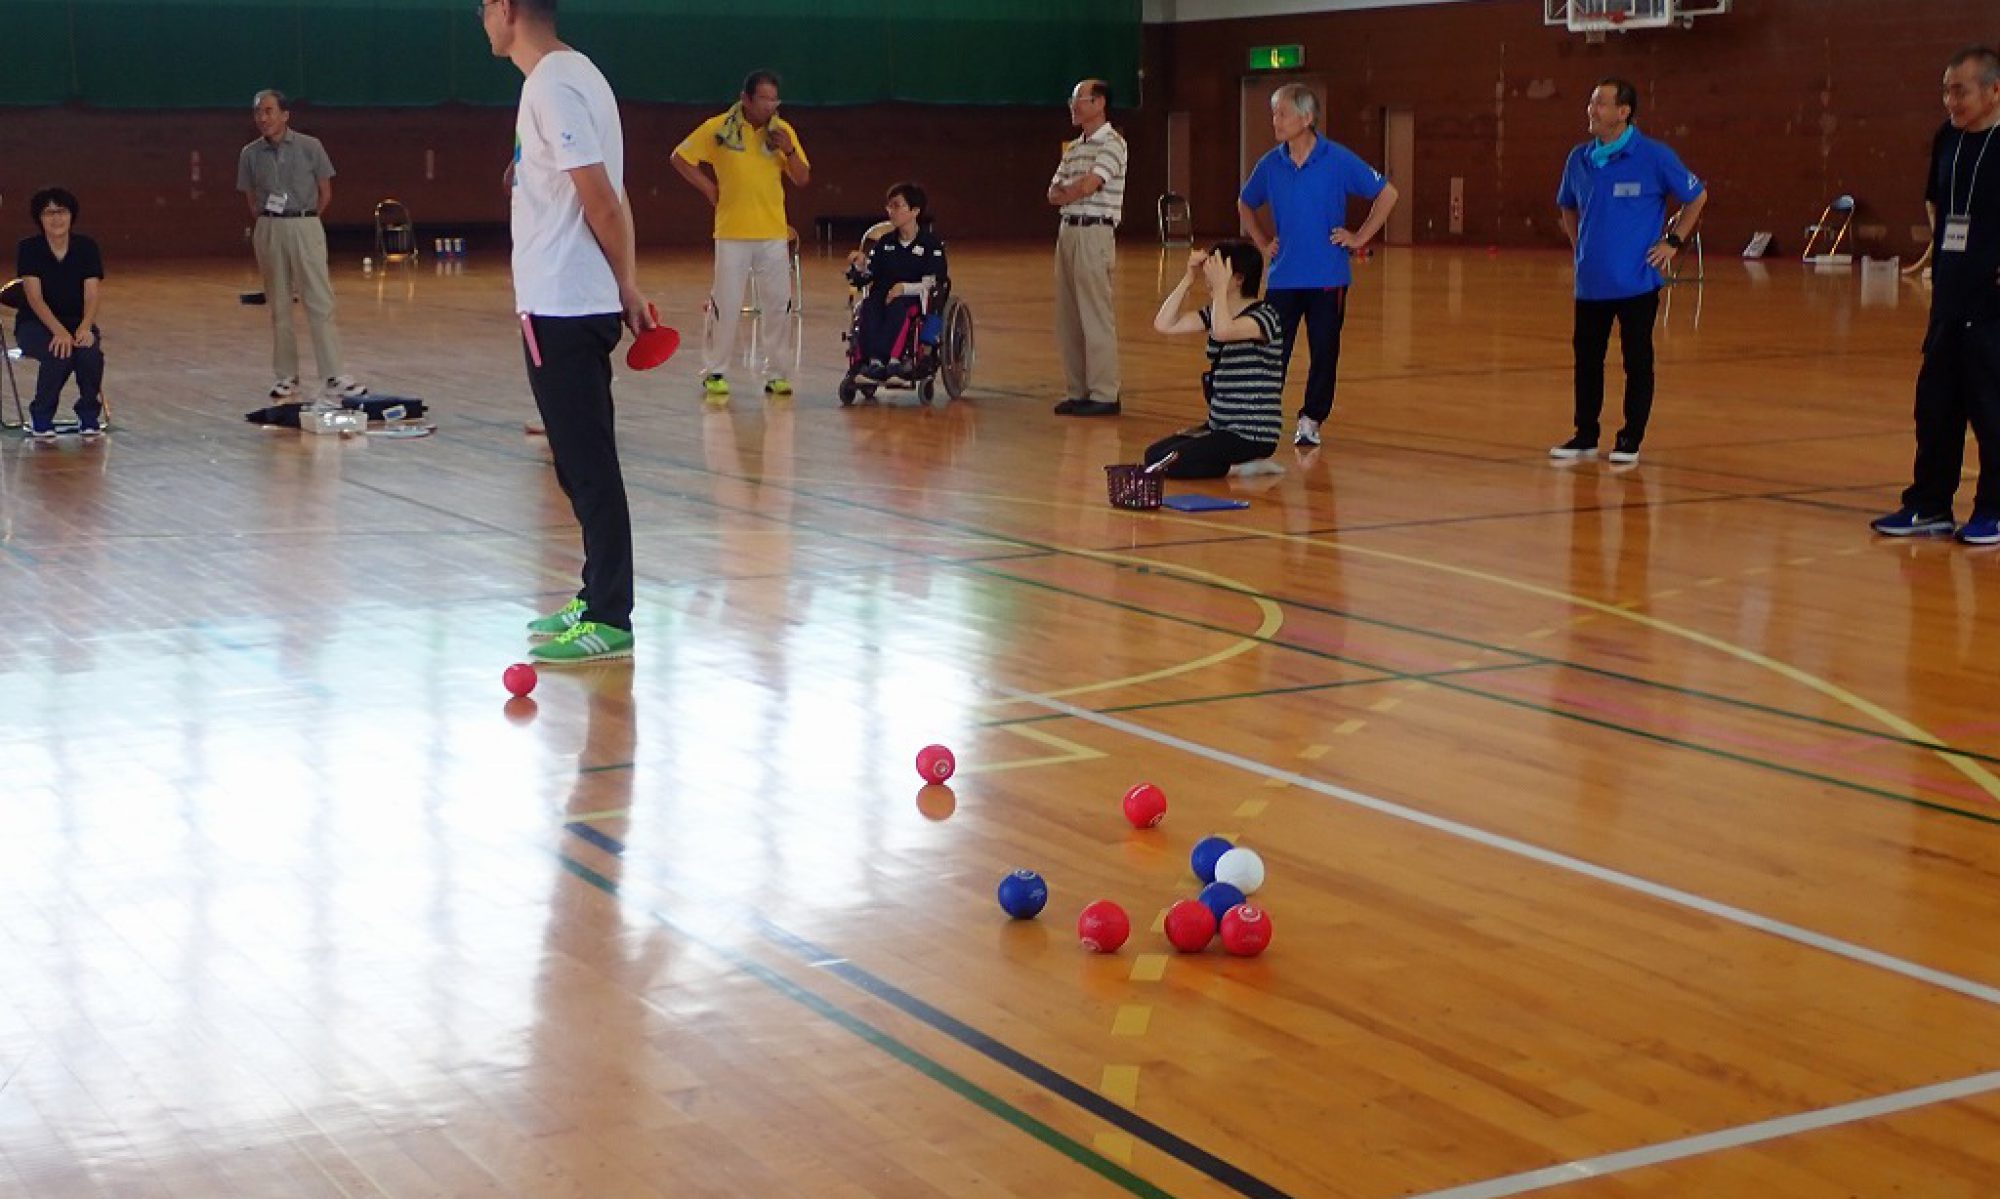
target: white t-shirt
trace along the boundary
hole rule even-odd
[[[608,81],[587,57],[571,49],[548,53],[524,80],[517,117],[515,175],[511,204],[512,268],[518,312],[564,317],[622,312],[615,274],[590,229],[568,170],[603,163],[613,187],[623,196],[624,147],[618,106]]]

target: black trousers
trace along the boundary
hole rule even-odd
[[[1266,298],[1279,315],[1284,346],[1283,353],[1287,377],[1301,319],[1306,324],[1311,361],[1301,414],[1317,421],[1327,420],[1333,403],[1347,291],[1346,287],[1275,289],[1267,291]]]
[[[1150,467],[1171,453],[1178,453],[1178,458],[1162,472],[1170,479],[1208,479],[1224,477],[1232,465],[1271,457],[1277,449],[1276,444],[1250,441],[1233,432],[1205,427],[1196,433],[1177,433],[1150,445],[1145,452],[1143,462]]]
[[[101,389],[104,367],[101,332],[93,346],[73,348],[69,357],[57,357],[51,352],[52,335],[38,320],[17,322],[16,333],[23,356],[38,361],[39,367],[35,395],[31,403],[30,422],[33,428],[46,428],[52,424],[58,407],[61,391],[73,373],[77,381],[79,395],[74,407],[79,423],[86,427],[96,425],[101,417]]]
[[[862,361],[894,362],[898,357],[896,343],[919,309],[918,301],[911,297],[884,298],[878,299],[871,295],[863,300],[860,308],[858,326],[859,351]],[[906,352],[911,348],[908,343],[918,335],[912,327],[902,348]]]
[[[629,508],[615,441],[611,357],[623,334],[619,314],[574,317],[531,317],[535,347],[524,346],[529,380],[553,455],[558,482],[570,502],[582,531],[584,562],[579,597],[587,604],[582,619],[630,631],[634,586],[633,548]],[[534,349],[539,348],[541,365],[535,365]]]
[[[1926,516],[1949,513],[1960,480],[1965,430],[1969,424],[1977,440],[1980,467],[1972,514],[2000,516],[2000,321],[1988,321],[1968,327],[1964,320],[1934,320],[1926,336],[1924,359],[1917,381],[1914,413],[1917,445],[1912,484],[1903,494],[1902,503]]]
[[[1613,320],[1618,324],[1625,378],[1623,435],[1639,440],[1644,438],[1655,394],[1653,331],[1659,308],[1658,291],[1615,300],[1576,300],[1573,340],[1574,358],[1574,428],[1579,435],[1594,442],[1599,436],[1605,385],[1605,361]]]

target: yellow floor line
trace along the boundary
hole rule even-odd
[[[1099,1091],[1106,1097],[1128,1108],[1135,1104],[1139,1077],[1139,1067],[1128,1065],[1108,1065],[1103,1068]]]
[[[1125,1004],[1120,1006],[1112,1027],[1112,1035],[1122,1037],[1137,1037],[1145,1035],[1150,1025],[1151,1007],[1143,1004]]]
[[[1104,752],[1069,740],[1039,727],[1028,725],[1002,725],[1003,730],[1061,751],[1056,755],[1033,758],[959,765],[956,775],[989,774],[1041,766],[1060,765],[1103,758],[1107,756]]]
[[[1235,810],[1234,815],[1239,818],[1254,818],[1262,814],[1269,801],[1258,799],[1244,800]]]
[[[1301,751],[1299,757],[1308,760],[1318,760],[1322,758],[1331,750],[1331,746],[1326,744],[1314,744]]]
[[[1352,555],[1379,559],[1468,578],[1566,603],[1592,609],[1692,643],[1764,669],[1866,715],[1900,735],[1915,740],[1935,742],[1941,740],[1919,726],[1856,693],[1785,662],[1683,625],[1542,585],[1481,570],[1347,542],[1334,546],[1302,535],[1265,532],[1262,536],[1314,545]],[[2000,799],[2000,780],[1975,760],[1948,750],[1938,750],[1937,755],[1995,799]],[[1180,522],[1206,528],[1244,531],[1238,526],[1196,520]],[[1768,568],[1752,568],[1744,574],[1768,573]]]
[[[1129,978],[1135,982],[1157,982],[1163,978],[1167,962],[1167,955],[1158,953],[1143,953],[1135,955]]]
[[[1391,696],[1377,700],[1370,705],[1370,710],[1377,712],[1389,712],[1398,706],[1401,702],[1399,698]]]
[[[1344,736],[1353,734],[1366,726],[1366,721],[1359,719],[1348,719],[1335,728],[1335,734]]]
[[[1121,1132],[1097,1132],[1093,1138],[1093,1147],[1099,1154],[1128,1167],[1132,1161],[1132,1155],[1135,1143],[1131,1135]]]

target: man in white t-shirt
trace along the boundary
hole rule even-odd
[[[560,610],[529,623],[530,634],[547,639],[530,653],[537,663],[565,664],[628,656],[632,653],[633,553],[629,510],[615,441],[610,356],[621,338],[621,323],[636,333],[655,324],[638,289],[632,220],[623,185],[624,145],[615,95],[596,66],[557,37],[554,0],[483,0],[482,21],[495,56],[510,58],[525,76],[517,118],[512,200],[513,276],[528,365],[528,377],[552,451],[558,479],[582,528],[585,560],[579,594]]]

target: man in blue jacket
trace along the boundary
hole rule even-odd
[[[1610,458],[1616,465],[1636,464],[1650,415],[1655,386],[1652,336],[1664,280],[1662,270],[1671,265],[1696,226],[1708,198],[1705,186],[1666,145],[1643,136],[1633,123],[1639,101],[1632,83],[1609,77],[1594,87],[1586,112],[1591,139],[1572,150],[1565,165],[1558,195],[1561,223],[1575,250],[1574,436],[1549,452],[1556,459],[1588,458],[1597,455],[1604,388],[1604,361],[1614,320],[1619,328],[1625,376],[1624,425],[1616,436]],[[1665,217],[1669,194],[1682,205],[1670,226]]]

